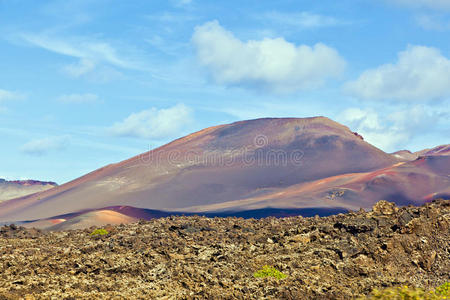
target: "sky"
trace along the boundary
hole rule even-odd
[[[358,132],[370,143],[387,152],[405,149],[414,151],[450,143],[450,0],[330,0],[312,1],[290,0],[267,1],[143,0],[128,1],[96,0],[29,1],[25,0],[0,0],[0,178],[49,180],[64,183],[105,165],[123,160],[209,126],[262,117],[299,117],[326,116]]]

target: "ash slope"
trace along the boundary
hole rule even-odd
[[[184,211],[188,208],[195,207],[204,212],[209,205],[219,205],[224,202],[245,199],[262,195],[275,188],[285,188],[297,184],[343,174],[374,171],[397,163],[399,159],[376,148],[364,141],[361,137],[344,126],[324,117],[297,119],[293,118],[273,119],[260,119],[240,122],[208,128],[180,139],[144,154],[116,164],[109,165],[54,189],[37,194],[12,200],[0,204],[0,221],[33,220],[89,209],[96,209],[112,206],[126,206],[169,211]],[[312,200],[306,207],[336,208],[334,202],[317,205]],[[253,207],[260,210],[267,207],[262,205]],[[300,208],[294,205],[286,206]]]
[[[353,299],[360,295],[366,295],[374,288],[405,285],[429,289],[450,281],[450,201],[441,200],[418,207],[398,207],[384,201],[377,203],[371,211],[336,215],[324,218],[270,218],[259,220],[230,218],[172,217],[106,228],[111,233],[101,237],[90,237],[92,229],[63,232],[42,232],[13,227],[0,227],[0,298],[5,299],[67,299],[244,299]],[[265,265],[273,265],[288,276],[282,280],[253,278],[253,273]]]
[[[367,208],[380,200],[392,201],[399,205],[419,205],[437,198],[450,199],[450,156],[445,155],[422,156],[413,161],[397,163],[388,167],[369,172],[343,174],[295,185],[282,189],[278,188],[268,189],[266,194],[259,196],[200,207],[187,208],[188,211],[211,211],[232,210],[236,211],[252,209],[262,206],[278,208],[289,207],[343,207],[357,211],[360,207]]]

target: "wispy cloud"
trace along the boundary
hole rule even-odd
[[[427,30],[445,31],[450,30],[450,19],[448,19],[448,17],[441,15],[421,14],[423,15],[416,16],[415,19],[416,23],[421,27]]]
[[[90,59],[94,61],[102,61],[119,67],[128,68],[136,68],[135,64],[119,56],[117,50],[107,42],[95,41],[90,41],[83,38],[74,38],[71,40],[51,37],[44,34],[23,34],[22,36],[24,40],[34,45],[56,53],[57,53],[82,59]]]
[[[152,21],[156,21],[162,23],[184,23],[194,21],[198,19],[198,16],[192,15],[193,14],[182,13],[166,12],[162,12],[162,13],[147,15],[147,19],[151,20]]]
[[[192,4],[193,0],[170,0],[171,3],[176,7],[181,7],[186,6]]]
[[[100,99],[99,98],[96,94],[87,93],[85,94],[68,94],[62,95],[56,99],[60,102],[65,103],[73,103],[77,104],[86,103],[91,103],[96,102]]]
[[[34,139],[28,142],[21,147],[20,150],[27,155],[40,156],[48,154],[51,151],[57,151],[65,149],[69,144],[69,136],[55,136],[53,137],[49,137],[38,139]]]
[[[316,44],[312,47],[307,45],[295,45],[282,38],[242,41],[235,37],[233,33],[223,28],[216,20],[197,27],[192,37],[192,41],[196,49],[199,62],[208,69],[216,82],[226,85],[231,85],[270,90],[277,92],[289,92],[318,87],[328,78],[339,77],[346,65],[345,61],[336,50],[321,43]]]
[[[450,96],[450,60],[442,55],[438,49],[430,47],[420,46],[411,46],[398,54],[398,61],[394,64],[387,64],[365,71],[354,81],[347,83],[344,88],[349,93],[359,98],[371,100],[384,99],[392,99],[409,101],[414,100],[421,100],[426,101],[435,99],[439,99]]]
[[[405,6],[409,7],[418,8],[427,8],[439,10],[442,9],[450,9],[450,1],[446,0],[384,0],[386,1]]]
[[[21,38],[28,43],[34,46],[39,47],[58,54],[63,55],[77,59],[77,61],[73,63],[64,66],[63,71],[67,74],[73,77],[78,77],[91,74],[95,78],[106,79],[111,79],[111,74],[115,74],[114,78],[120,78],[120,72],[115,69],[126,69],[139,70],[143,71],[147,69],[144,62],[138,58],[137,59],[132,50],[114,46],[109,42],[81,37],[61,37],[43,33],[39,34],[21,34]],[[104,76],[104,73],[110,73],[110,76]]]
[[[11,100],[18,100],[23,98],[24,96],[23,94],[18,92],[1,89],[0,90],[0,102]]]
[[[110,133],[117,136],[142,138],[149,139],[165,139],[172,138],[184,131],[185,127],[191,124],[193,120],[192,111],[191,109],[183,104],[178,104],[174,106],[166,109],[161,109],[153,108],[132,114],[122,121],[115,124],[109,129]]]
[[[312,13],[307,11],[303,12],[285,13],[275,11],[269,12],[257,16],[258,19],[275,23],[282,25],[293,27],[300,29],[302,28],[306,29],[311,28],[326,27],[346,25],[351,24],[351,22],[346,21],[338,19],[334,17]]]
[[[199,19],[199,17],[188,12],[179,12],[168,11],[145,16],[151,23],[148,29],[149,34],[143,39],[156,49],[165,54],[175,56],[180,55],[184,55],[189,48],[189,36],[180,35],[180,32],[193,27],[194,23]]]
[[[0,105],[2,105],[3,102],[15,100],[19,100],[24,98],[25,97],[22,93],[14,91],[4,90],[5,89],[0,89]],[[3,106],[0,106],[0,114],[7,112],[8,110],[7,108]]]
[[[96,65],[96,62],[90,59],[84,58],[80,58],[80,60],[76,63],[71,64],[67,65],[63,68],[66,73],[73,77],[79,77],[83,75],[91,72],[95,69]]]
[[[184,50],[184,53],[189,46],[190,46],[189,42],[184,42],[174,41],[173,39],[169,39],[166,37],[161,36],[161,35],[156,34],[151,37],[144,40],[156,49],[160,51],[165,54],[175,56],[180,55]]]

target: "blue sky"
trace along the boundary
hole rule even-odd
[[[260,117],[305,117],[323,115],[340,122],[361,133],[367,141],[389,152],[406,148],[414,151],[450,142],[450,0],[441,0],[261,1],[206,1],[194,0],[142,1],[82,0],[46,1],[0,0],[0,178],[17,179],[30,178],[66,182],[102,166],[125,159],[189,133],[213,125]]]

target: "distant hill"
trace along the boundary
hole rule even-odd
[[[406,161],[410,161],[418,158],[421,156],[450,156],[450,145],[446,144],[448,145],[442,145],[432,148],[428,148],[420,151],[414,152],[414,153],[408,150],[402,150],[392,153],[393,156],[399,159]]]
[[[0,179],[0,202],[11,199],[43,191],[50,189],[58,185],[53,182],[48,182],[33,180],[20,180],[8,181],[4,179]]]

